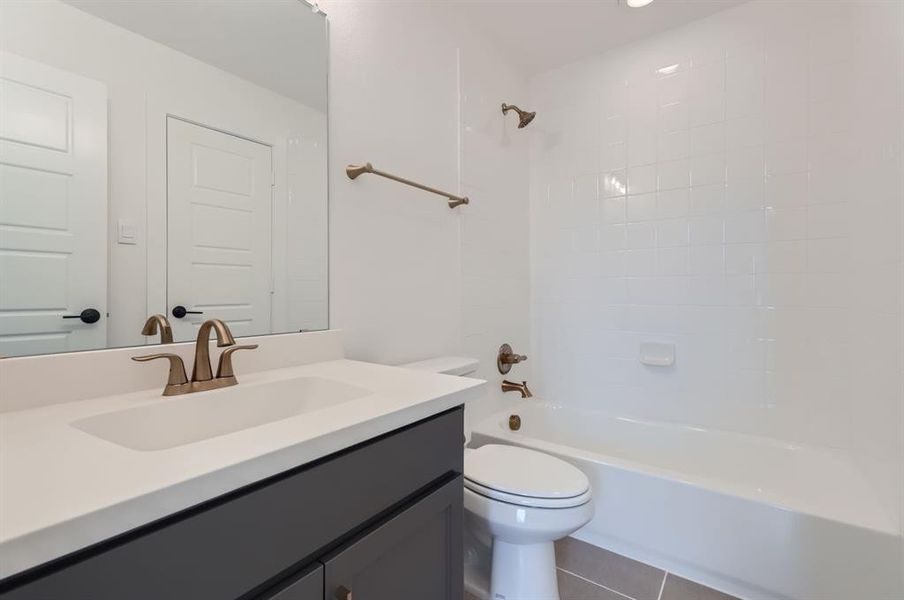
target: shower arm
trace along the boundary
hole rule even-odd
[[[503,115],[505,115],[510,111],[514,111],[518,114],[519,120],[518,128],[523,129],[532,122],[536,115],[535,112],[526,111],[513,104],[502,103],[501,107]]]
[[[353,180],[365,173],[374,174],[386,178],[429,192],[446,197],[450,208],[454,208],[463,204],[469,204],[469,198],[465,196],[459,196],[428,186],[376,169],[369,162],[362,166],[356,165],[348,165],[346,169],[347,176]]]

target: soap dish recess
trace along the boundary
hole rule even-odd
[[[675,345],[671,343],[659,343],[647,342],[640,345],[640,362],[645,365],[657,367],[669,367],[675,364]]]

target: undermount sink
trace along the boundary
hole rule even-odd
[[[153,404],[96,415],[72,422],[72,426],[91,435],[127,448],[143,451],[163,450],[247,429],[351,401],[370,394],[370,390],[338,381],[311,376],[257,384],[242,384],[224,389],[183,395]]]

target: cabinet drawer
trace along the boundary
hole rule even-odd
[[[128,534],[113,542],[103,543],[30,574],[0,583],[1,600],[88,598],[94,600],[229,599],[257,590],[286,570],[315,555],[441,477],[462,471],[463,410],[460,407],[313,463],[270,478]]]
[[[323,600],[324,595],[323,584],[323,567],[319,562],[315,566],[305,571],[303,575],[297,577],[289,584],[270,594],[266,594],[261,600]]]
[[[459,475],[325,559],[324,584],[325,597],[329,600],[349,600],[353,596],[365,600],[460,600],[463,596],[463,551],[462,547],[463,481]]]

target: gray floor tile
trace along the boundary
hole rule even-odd
[[[556,542],[556,551],[557,565],[563,569],[637,600],[657,600],[665,573],[664,571],[572,538],[566,538]]]
[[[723,593],[669,573],[667,577],[661,598],[661,600],[739,600],[733,596]]]
[[[557,571],[560,600],[628,600],[624,597],[605,588],[595,585],[562,570]]]

